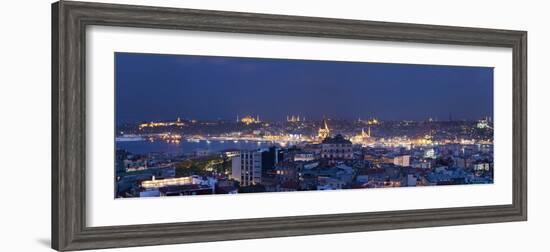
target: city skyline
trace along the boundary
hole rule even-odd
[[[424,120],[431,118],[442,120],[472,120],[493,116],[493,69],[486,67],[443,66],[299,60],[202,56],[116,53],[116,123],[165,120],[179,117],[203,120],[235,120],[237,116],[260,116],[263,120],[282,121],[289,115],[299,115],[310,120],[319,120],[323,118],[350,120],[375,117],[385,120]]]
[[[285,192],[481,184],[492,184],[494,171],[493,138],[493,69],[485,67],[442,66],[229,57],[116,53],[116,79],[115,198],[190,196],[197,195]]]

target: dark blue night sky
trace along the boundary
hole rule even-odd
[[[349,119],[366,118],[374,116],[384,120],[423,120],[430,117],[446,120],[450,115],[454,119],[476,119],[493,115],[493,69],[486,67],[471,67],[322,61],[201,56],[116,53],[116,119],[118,123],[158,120],[172,120],[178,117],[192,119],[236,119],[237,115],[259,115],[260,119],[280,121],[286,119],[286,115],[300,115],[312,120],[324,118]]]

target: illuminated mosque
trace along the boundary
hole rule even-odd
[[[253,123],[260,123],[260,119],[258,114],[255,118],[249,115],[242,118],[239,118],[239,116],[237,116],[237,122],[239,122],[243,123],[247,125],[249,125]]]
[[[371,130],[369,126],[367,132],[365,132],[364,128],[362,128],[361,133],[354,136],[350,139],[353,143],[358,144],[362,144],[370,142],[372,140],[371,137]]]
[[[326,120],[323,120],[324,128],[319,128],[318,133],[318,139],[322,140],[330,136],[330,130],[327,124]]]

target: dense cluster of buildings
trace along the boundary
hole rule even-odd
[[[380,122],[371,120],[366,122],[369,128],[356,135],[333,134],[325,120],[314,138],[321,140],[299,143],[285,146],[275,145],[265,148],[234,150],[225,150],[203,154],[197,152],[192,155],[167,155],[163,153],[150,153],[146,155],[137,155],[121,150],[117,150],[116,159],[116,197],[148,197],[182,195],[224,194],[260,192],[276,192],[365,188],[402,187],[439,185],[484,184],[493,183],[493,142],[476,141],[470,142],[453,141],[436,143],[432,142],[433,136],[426,137],[416,142],[402,141],[407,144],[390,144],[372,135],[370,128]],[[178,164],[186,160],[203,159],[209,156],[214,156],[228,164],[225,170],[213,170],[207,167],[185,176],[178,175]],[[296,116],[289,116],[288,122],[295,123],[306,119]],[[246,117],[244,123],[259,123],[259,118]],[[480,127],[484,130],[492,130],[488,123],[484,122]]]
[[[278,148],[274,147],[266,150],[245,151],[233,159],[231,178],[239,182],[241,186],[247,187],[254,186],[257,192],[349,189],[350,188],[369,188],[415,186],[471,184],[479,184],[492,183],[493,174],[492,145],[447,145],[428,148],[424,147],[412,148],[383,148],[354,146],[351,142],[339,134],[334,137],[328,137],[320,144],[288,148]]]

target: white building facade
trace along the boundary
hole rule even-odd
[[[402,155],[394,157],[393,162],[394,165],[399,166],[409,166],[410,164],[410,155]]]
[[[262,151],[241,151],[240,154],[232,158],[232,179],[239,181],[241,186],[248,186],[261,183],[262,169]]]

